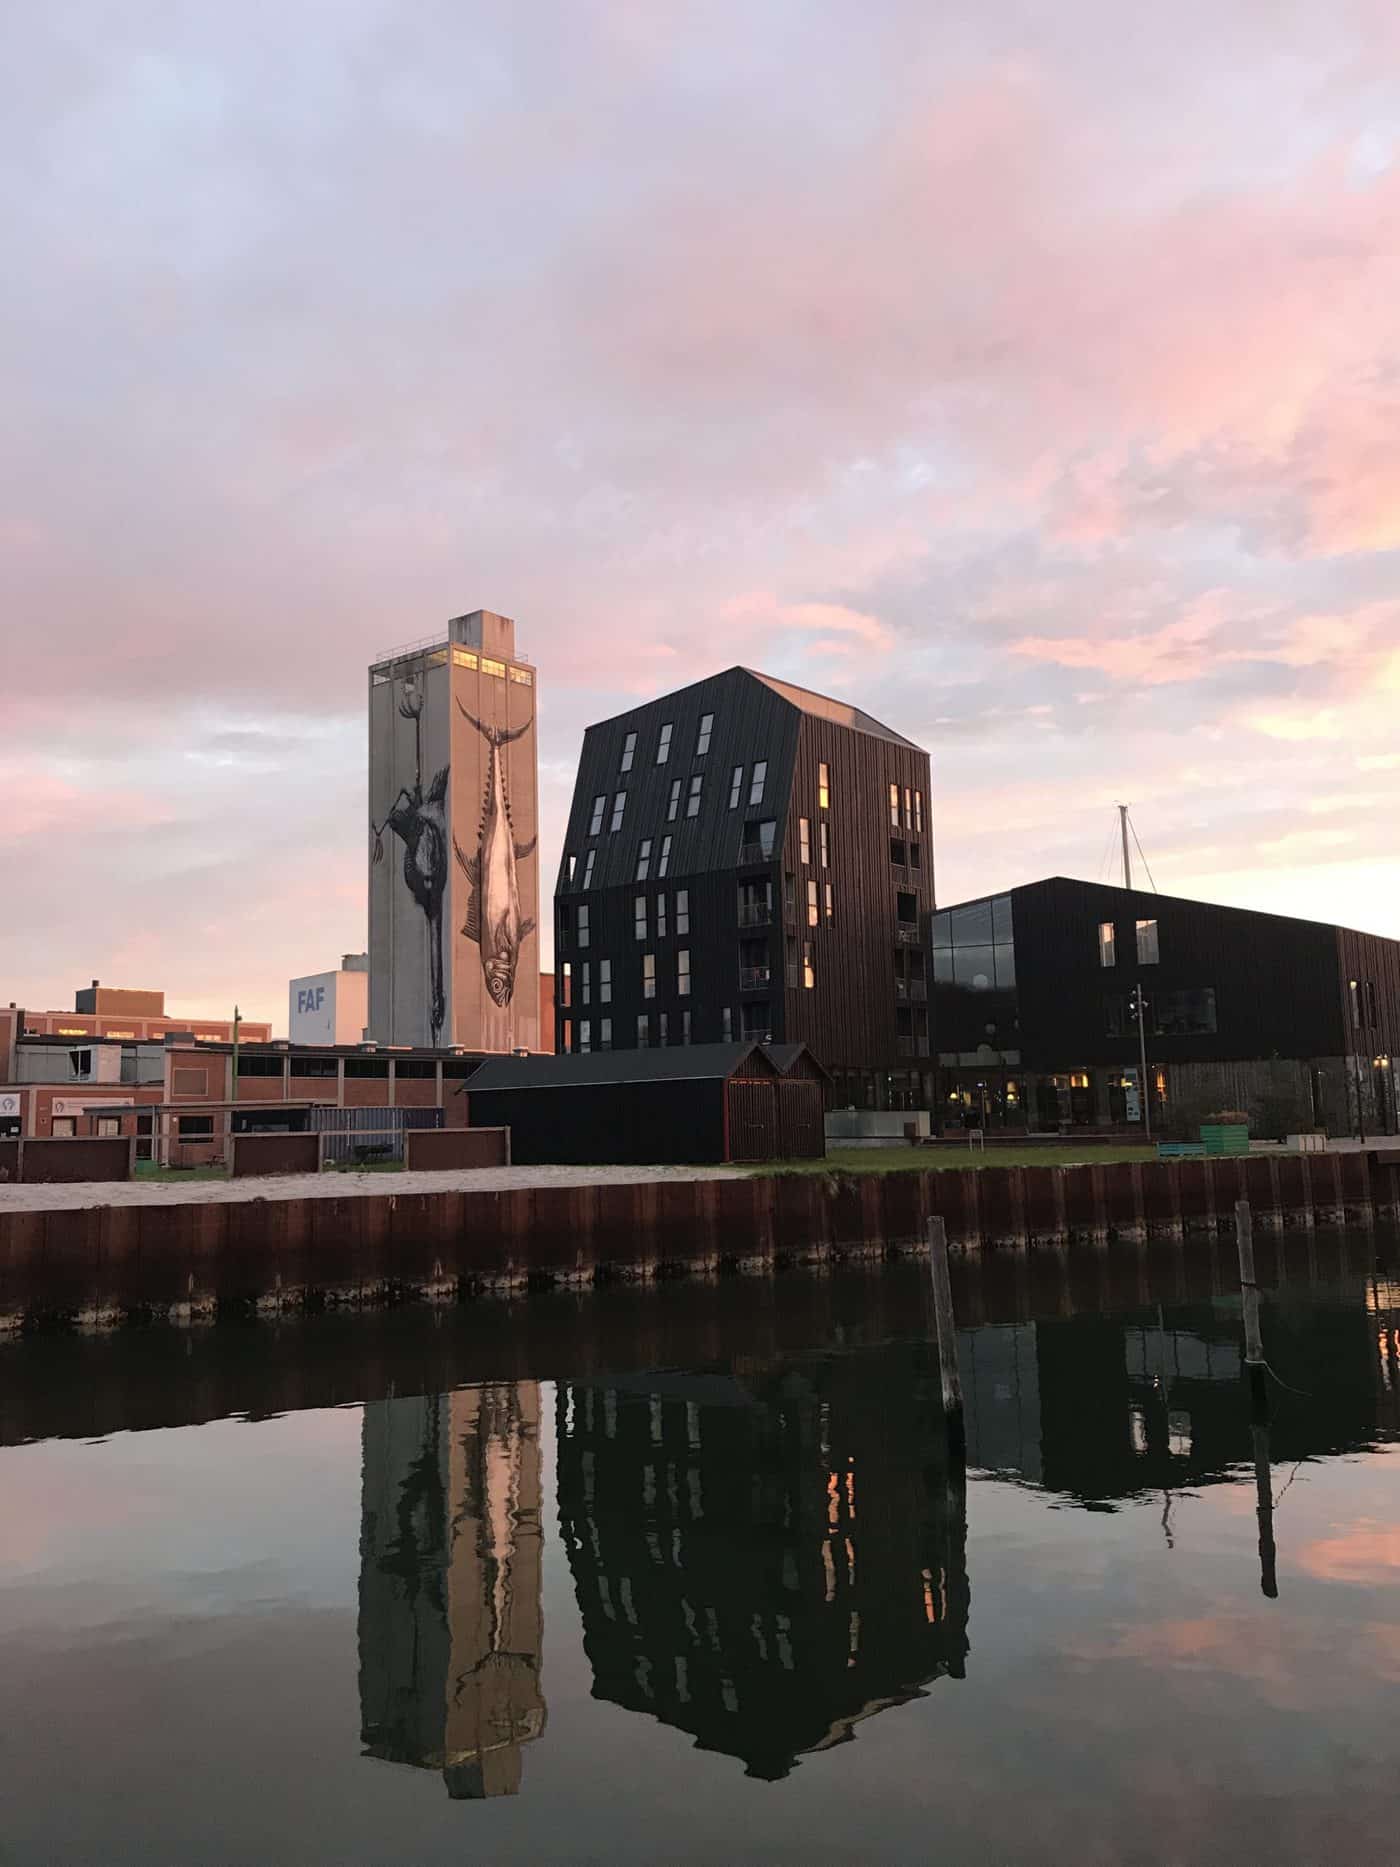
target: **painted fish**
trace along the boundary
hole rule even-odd
[[[501,749],[530,730],[531,720],[512,730],[485,724],[469,713],[458,700],[458,709],[491,746],[476,853],[467,857],[454,835],[454,853],[471,887],[463,935],[478,944],[487,991],[495,1004],[503,1008],[512,1002],[520,948],[537,923],[521,915],[517,864],[534,850],[537,838],[520,845],[514,840]]]

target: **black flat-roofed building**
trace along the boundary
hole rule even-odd
[[[518,1164],[705,1163],[823,1157],[826,1074],[802,1045],[774,1047],[771,1052],[753,1043],[722,1043],[651,1049],[488,1059],[466,1085],[471,1125],[510,1128],[512,1161]]]
[[[935,1035],[944,1118],[1042,1131],[1134,1123],[1141,1119],[1139,1037],[1134,995],[1143,994],[1148,1086],[1156,1131],[1192,1135],[1205,1115],[1221,1110],[1246,1110],[1259,1137],[1324,1127],[1334,1134],[1397,1132],[1394,1062],[1400,1054],[1400,942],[1332,925],[1058,877],[940,910],[931,919]]]
[[[831,1075],[833,1102],[864,1107],[923,1108],[932,1094],[926,951],[934,882],[928,753],[857,708],[738,666],[587,729],[556,891],[556,1048],[561,1052],[615,1051],[739,1040],[806,1044]]]

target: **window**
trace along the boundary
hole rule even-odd
[[[649,879],[652,845],[652,839],[648,838],[642,840],[639,848],[635,879],[640,882]]]
[[[678,890],[676,896],[675,931],[678,935],[688,934],[690,927],[690,922],[688,900],[688,890]]]
[[[665,877],[668,871],[673,837],[669,833],[663,836],[657,870],[658,877]]]
[[[119,1117],[109,1116],[99,1116],[96,1121],[96,1133],[99,1138],[119,1137],[121,1133],[121,1121]]]
[[[899,787],[894,783],[889,784],[889,803],[890,827],[896,830],[900,828],[900,804]]]
[[[800,863],[805,866],[811,863],[811,850],[810,820],[803,816],[799,821]]]
[[[599,795],[594,798],[589,831],[589,836],[597,836],[601,830],[606,806],[606,795]]]
[[[890,859],[892,866],[904,868],[907,864],[907,846],[903,839],[891,837],[889,846],[890,850]]]
[[[669,1042],[669,1018],[667,1012],[661,1010],[658,1014],[658,1038],[660,1047],[666,1047]]]
[[[581,949],[585,949],[590,945],[589,907],[585,904],[581,904],[578,909],[577,916],[577,931],[576,944]]]
[[[668,763],[673,730],[673,725],[670,721],[661,725],[655,762],[658,766]]]
[[[820,867],[825,868],[829,866],[829,838],[827,821],[823,819],[819,824]]]
[[[680,949],[677,953],[677,992],[679,996],[689,996],[691,988],[690,949]]]
[[[921,868],[921,853],[920,846],[912,841],[909,846],[909,866],[916,870]]]
[[[87,1049],[69,1051],[70,1074],[73,1079],[88,1080],[92,1074],[92,1051]]]
[[[637,1015],[636,1026],[636,1047],[641,1048],[650,1048],[651,1030],[650,1013],[642,1013]]]
[[[76,1137],[76,1120],[72,1117],[52,1117],[51,1128],[53,1136],[57,1138],[68,1137]]]
[[[1158,923],[1156,919],[1136,921],[1136,942],[1138,963],[1142,965],[1159,963],[1160,958],[1158,928]]]
[[[648,953],[643,956],[642,971],[642,994],[645,999],[654,999],[656,995],[656,966],[655,955]]]
[[[610,833],[614,833],[622,827],[627,795],[625,790],[617,793],[614,799],[610,828]]]
[[[815,879],[807,881],[807,924],[811,927],[816,927],[819,921],[818,898],[818,885]]]
[[[580,967],[580,1003],[585,1007],[590,1004],[591,996],[591,965],[585,961]],[[564,1003],[568,1003],[567,992]]]
[[[633,764],[637,739],[637,732],[629,731],[625,736],[620,764],[620,772],[625,773],[631,770]]]
[[[591,1020],[583,1019],[577,1023],[577,1049],[579,1053],[588,1053],[591,1049]]]
[[[1218,1027],[1215,989],[1210,987],[1157,992],[1154,996],[1152,1007],[1153,1029],[1157,1035],[1185,1037],[1216,1034]]]
[[[387,1080],[389,1073],[389,1059],[385,1057],[350,1057],[345,1060],[345,1079],[374,1080]]]
[[[612,1021],[609,1017],[599,1021],[599,1049],[606,1051],[612,1049]]]
[[[681,1045],[689,1045],[691,1041],[691,1012],[689,1008],[684,1008],[681,1013]]]
[[[1376,1028],[1380,1022],[1378,994],[1374,980],[1368,980],[1363,983],[1364,1000],[1366,1011],[1366,1025],[1371,1028]]]
[[[722,1037],[724,1041],[731,1041],[733,1034],[733,1020],[731,1007],[725,1005],[722,1009]]]
[[[691,777],[686,810],[687,818],[693,818],[698,815],[700,806],[703,778],[703,774],[697,774]]]
[[[803,983],[804,989],[814,989],[814,968],[812,946],[810,942],[803,942]]]
[[[739,802],[743,786],[744,767],[742,763],[733,768],[728,808],[732,810],[736,808]]]
[[[667,897],[663,891],[656,897],[656,933],[659,940],[667,937]]]
[[[830,781],[829,765],[823,761],[819,766],[819,807],[825,809],[829,807]]]
[[[394,1072],[397,1080],[435,1080],[437,1069],[436,1061],[412,1059],[408,1060],[394,1059]]]
[[[906,786],[903,793],[904,801],[904,826],[906,830],[913,828],[912,807],[912,797],[911,788]]]
[[[340,1071],[338,1061],[335,1057],[313,1056],[294,1056],[290,1060],[290,1074],[312,1079],[335,1079]]]
[[[682,783],[681,778],[675,778],[671,783],[668,802],[667,815],[667,821],[673,821],[677,819]]]
[[[634,933],[636,938],[640,940],[646,940],[648,931],[647,898],[644,894],[639,894],[634,899]]]
[[[252,1055],[241,1052],[239,1063],[239,1077],[281,1078],[284,1074],[285,1060],[281,1055]]]
[[[1099,924],[1098,932],[1099,960],[1102,968],[1110,968],[1116,966],[1116,941],[1115,922],[1106,921]]]
[[[834,926],[834,912],[833,885],[828,881],[825,885],[825,918],[826,924],[829,928]]]
[[[179,1138],[183,1140],[213,1139],[214,1125],[213,1117],[209,1115],[201,1116],[177,1116],[177,1130]]]
[[[750,807],[762,804],[766,780],[767,760],[760,760],[754,765],[748,800]]]
[[[586,853],[582,884],[582,889],[586,890],[591,886],[597,849],[591,846]]]
[[[714,717],[713,711],[702,715],[699,724],[695,754],[698,757],[704,756],[708,751],[711,739]]]
[[[612,962],[610,958],[601,958],[598,963],[598,999],[600,1004],[607,1004],[611,1002],[612,994]]]
[[[923,835],[923,803],[921,790],[914,790],[914,827],[916,834]]]
[[[572,854],[568,854],[566,858],[567,884],[572,885],[574,879],[576,868],[576,856]]]

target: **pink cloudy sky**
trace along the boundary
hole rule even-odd
[[[13,14],[0,86],[0,181],[7,289],[0,297],[0,745],[3,998],[58,1006],[87,978],[165,986],[176,1008],[284,1016],[287,979],[365,940],[364,666],[375,653],[480,604],[510,612],[542,674],[543,861],[551,879],[581,731],[588,719],[737,659],[857,700],[933,751],[940,896],[950,900],[1049,872],[1099,875],[1116,797],[1129,798],[1159,887],[1400,932],[1400,12],[1390,0],[1190,0],[1151,10],[1093,0],[931,7],[921,0],[838,7],[624,0],[468,8],[452,0],[51,1]]]

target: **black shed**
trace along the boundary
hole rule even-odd
[[[786,1158],[820,1158],[825,1152],[823,1114],[825,1073],[802,1045],[786,1045],[773,1052],[751,1042],[493,1059],[483,1063],[466,1085],[471,1126],[507,1126],[511,1131],[511,1159],[517,1164],[718,1163]]]

